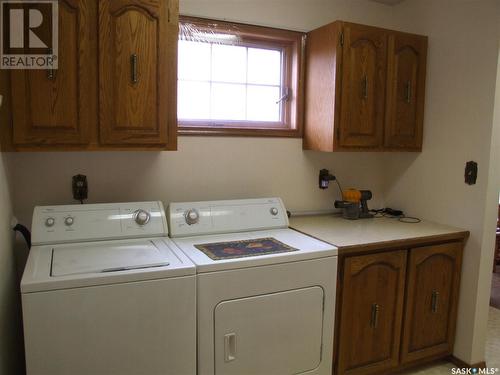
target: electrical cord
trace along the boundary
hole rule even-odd
[[[403,223],[407,223],[412,224],[420,223],[421,221],[421,219],[416,217],[406,216],[402,215],[404,216],[399,217],[398,220],[399,221]]]
[[[407,216],[401,211],[394,210],[389,208],[385,208],[381,209],[371,209],[370,212],[374,213],[374,218],[383,218],[381,217],[396,219],[401,222],[404,223],[413,224],[420,223],[422,219],[415,217]]]
[[[342,200],[343,198],[343,190],[337,178],[335,178],[335,180],[337,184],[341,194]]]

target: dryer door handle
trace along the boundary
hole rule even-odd
[[[224,336],[224,358],[225,362],[230,362],[235,360],[236,358],[236,335],[233,331],[233,333],[229,333],[225,335]]]

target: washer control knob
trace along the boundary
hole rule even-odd
[[[270,210],[271,215],[275,216],[278,215],[279,212],[277,208],[276,207],[272,207]]]
[[[198,223],[199,221],[199,214],[197,210],[195,209],[190,209],[185,212],[185,220],[188,225],[192,225]]]
[[[70,216],[69,216],[65,218],[64,222],[66,226],[70,226],[73,225],[74,221],[74,218]]]
[[[55,222],[55,219],[52,217],[50,217],[45,220],[45,225],[46,227],[50,227],[54,226]]]
[[[139,209],[134,212],[134,219],[137,224],[141,226],[142,226],[146,225],[149,221],[150,219],[150,215],[147,211],[140,209]]]

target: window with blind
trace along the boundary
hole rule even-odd
[[[299,104],[301,99],[301,58],[303,34],[291,31],[187,17],[181,17],[180,24],[178,55],[178,114],[179,130],[181,134],[217,134],[283,136],[300,136]]]

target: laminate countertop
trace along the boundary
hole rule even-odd
[[[339,254],[365,250],[370,250],[417,246],[446,241],[465,240],[470,233],[463,229],[423,220],[418,223],[405,223],[393,218],[379,217],[369,219],[347,220],[338,215],[330,214],[326,215],[294,216],[290,217],[290,227],[298,231],[339,247]]]

